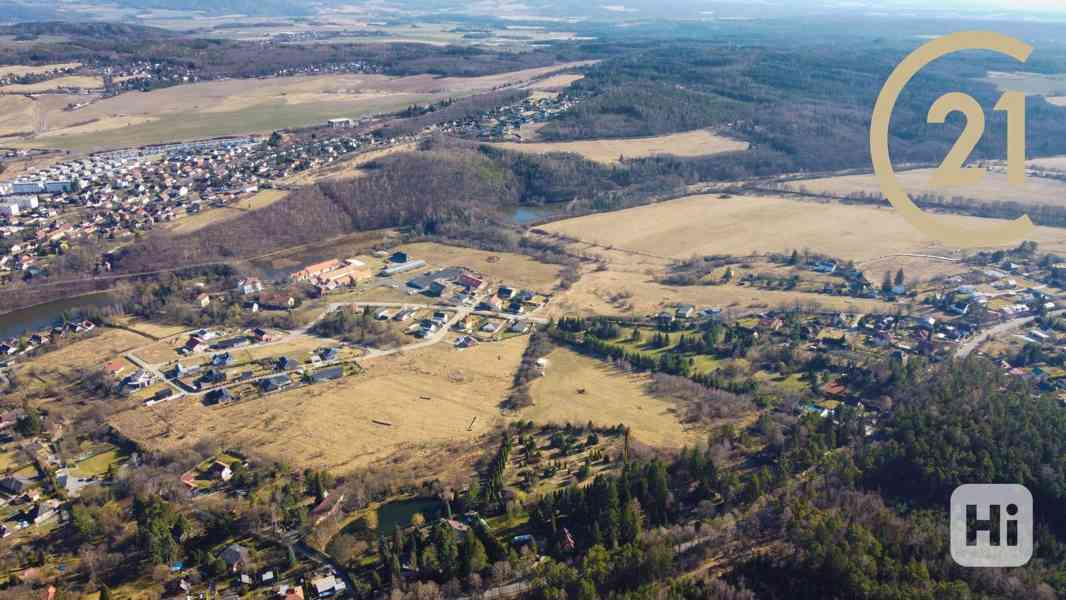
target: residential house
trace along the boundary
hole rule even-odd
[[[219,368],[225,367],[230,365],[234,362],[231,354],[227,352],[224,353],[217,354],[212,357],[212,366]]]
[[[236,573],[250,563],[250,555],[247,549],[238,544],[231,544],[221,551],[219,556],[227,565],[232,573]]]
[[[198,295],[196,299],[196,304],[198,304],[201,308],[205,308],[209,306],[211,301],[210,297],[207,293],[203,293]]]
[[[0,481],[0,490],[12,496],[16,496],[22,494],[29,486],[29,482],[24,479],[12,476],[9,476]]]
[[[242,295],[250,295],[258,293],[263,290],[263,286],[261,282],[258,278],[247,278],[240,281],[237,286],[237,291]]]
[[[317,598],[329,598],[343,593],[346,589],[344,581],[332,574],[331,574],[311,580],[311,587]]]
[[[259,386],[262,392],[268,393],[280,390],[290,386],[292,383],[291,379],[286,375],[279,375],[264,379],[259,382]]]
[[[471,291],[480,290],[485,284],[484,280],[468,272],[463,272],[457,280],[457,283]]]
[[[283,356],[278,359],[275,364],[275,370],[280,372],[289,371],[299,368],[299,362],[287,356]]]
[[[205,397],[205,403],[209,405],[220,404],[231,402],[235,399],[231,392],[226,388],[214,390],[207,393]]]
[[[296,303],[295,297],[291,294],[280,292],[264,293],[259,296],[258,303],[261,309],[268,310],[289,310],[295,307]]]
[[[336,380],[343,377],[343,367],[338,365],[321,369],[313,373],[310,377],[312,383],[321,383]]]
[[[675,314],[677,318],[682,318],[684,319],[691,318],[695,311],[695,306],[688,304],[679,304],[676,308]]]

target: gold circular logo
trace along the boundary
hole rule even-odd
[[[915,50],[898,65],[885,83],[875,104],[870,127],[870,151],[875,174],[883,194],[905,220],[926,235],[948,245],[965,248],[1006,245],[1022,240],[1035,227],[1027,215],[993,228],[974,230],[949,224],[926,213],[915,205],[900,183],[892,166],[889,150],[889,126],[893,110],[901,92],[914,76],[932,61],[952,53],[965,50],[989,50],[1010,56],[1024,63],[1032,52],[1031,46],[1017,39],[997,33],[973,31],[955,33],[932,40]],[[930,113],[930,122],[943,122],[943,117],[956,105],[964,111],[963,98],[970,98],[964,94],[954,93],[941,98]],[[1025,135],[1023,118],[1021,129],[1008,127],[1008,146],[1015,154],[1020,147],[1022,172],[1024,176],[1024,153]],[[973,182],[979,174],[968,169],[957,168],[951,177],[944,176],[945,183]],[[979,130],[983,132],[983,112]],[[966,104],[964,108],[973,109],[972,105]],[[953,155],[961,145],[957,143]],[[968,120],[968,131],[973,121]],[[964,155],[958,161],[961,165]]]

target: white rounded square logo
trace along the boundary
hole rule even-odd
[[[950,499],[950,548],[952,559],[962,567],[1017,567],[1025,565],[1032,557],[1034,524],[1032,493],[1024,486],[1015,484],[966,484],[955,489]]]

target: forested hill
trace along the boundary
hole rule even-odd
[[[176,33],[164,29],[133,24],[106,22],[86,22],[78,23],[62,21],[45,21],[43,22],[26,22],[8,26],[0,26],[0,34],[5,35],[40,36],[68,36],[76,38],[92,39],[113,42],[118,38],[126,42],[139,40],[156,39],[177,37]]]
[[[327,181],[294,191],[283,200],[233,219],[212,225],[185,236],[156,235],[128,250],[118,263],[125,270],[136,271],[260,254],[346,233],[391,227],[412,227],[433,234],[446,224],[474,225],[480,222],[496,222],[501,207],[517,203],[519,184],[512,174],[473,151],[403,153],[370,165],[369,175],[344,181]]]
[[[631,49],[627,54],[603,61],[572,87],[593,96],[541,130],[539,135],[552,140],[649,136],[710,127],[749,141],[757,148],[786,156],[797,170],[817,171],[869,166],[869,118],[881,86],[894,67],[913,46],[899,47],[868,43],[782,48],[736,47],[704,42],[686,41]],[[991,111],[1000,94],[991,84],[980,81],[987,69],[1016,70],[1018,65],[992,59],[977,63],[949,60],[935,62],[909,84],[893,112],[891,148],[896,162],[939,162],[957,139],[964,122],[955,114],[947,126],[926,124],[927,110],[941,94],[959,90],[975,97],[985,108],[987,123],[984,137],[974,153],[974,159],[1005,156],[1005,114]],[[1042,97],[1028,98],[1028,155],[1037,156],[1066,153],[1066,109],[1048,104]]]

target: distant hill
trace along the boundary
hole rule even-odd
[[[119,0],[119,5],[137,9],[156,9],[198,11],[209,14],[224,15],[239,14],[253,16],[299,16],[312,14],[315,12],[310,3],[293,0]]]
[[[79,22],[57,21],[44,21],[42,22],[24,22],[6,26],[0,26],[0,35],[43,36],[63,36],[81,38],[137,40],[158,39],[176,36],[172,32],[159,28],[122,23],[106,22]]]

